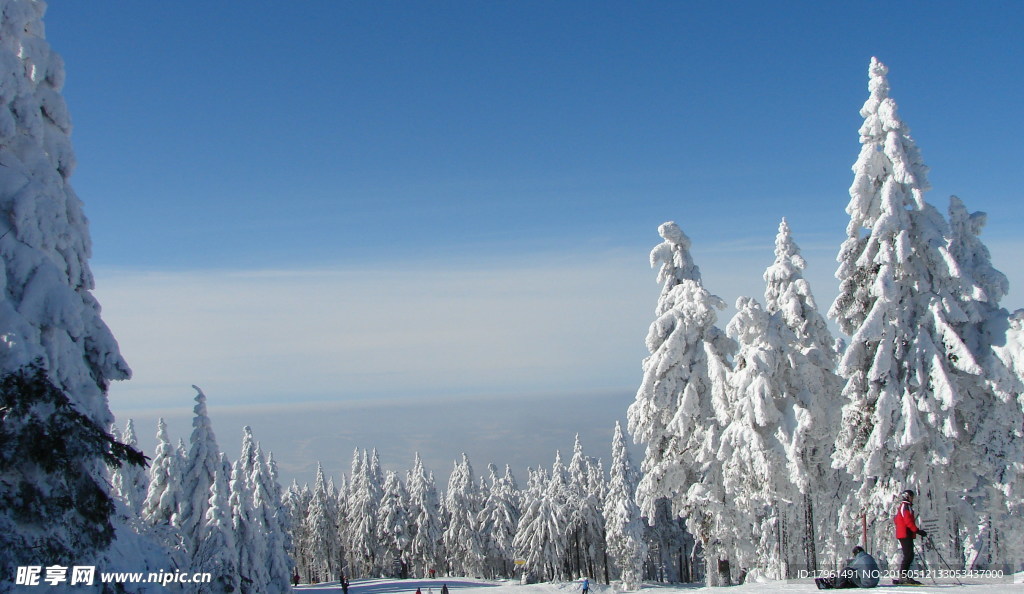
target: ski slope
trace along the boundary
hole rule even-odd
[[[351,582],[348,594],[415,594],[418,587],[422,594],[440,594],[441,586],[446,583],[451,594],[574,594],[580,591],[580,583],[547,583],[522,585],[515,581],[490,581],[469,578],[393,580],[389,579],[359,580]],[[876,594],[888,593],[893,594],[949,592],[960,592],[986,594],[1015,593],[1024,594],[1024,573],[998,580],[963,580],[962,586],[952,581],[940,580],[937,585],[930,583],[922,586],[908,587],[880,586],[871,590]],[[786,594],[819,592],[812,580],[790,580],[748,584],[727,588],[709,588],[698,585],[677,585],[645,584],[641,591],[644,594],[690,594],[697,592]],[[295,591],[302,592],[343,593],[337,581],[311,585],[300,585]],[[615,584],[609,586],[591,583],[591,594],[621,594]],[[849,593],[855,590],[842,590]]]

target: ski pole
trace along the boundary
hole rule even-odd
[[[927,550],[927,540],[922,543],[922,550],[920,558],[920,562],[923,567],[925,574],[929,576],[934,585],[938,585],[934,575],[929,569],[927,562],[926,556]]]
[[[930,535],[925,538],[927,543],[935,553],[939,560],[946,568],[954,578],[957,581],[958,585],[963,586],[962,582],[960,581],[955,572],[952,568],[945,560],[941,553],[936,546],[931,536]]]

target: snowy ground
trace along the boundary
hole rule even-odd
[[[574,594],[580,591],[579,583],[549,583],[522,585],[515,581],[489,581],[466,578],[440,578],[432,580],[386,580],[357,580],[350,583],[349,594],[415,594],[418,587],[423,594],[440,594],[441,585],[447,584],[451,594]],[[929,583],[919,587],[888,587],[881,585],[872,591],[877,594],[887,593],[898,594],[940,592],[963,592],[984,594],[1013,593],[1024,594],[1024,573],[1001,580],[962,580],[964,585],[960,586],[953,581],[940,580],[937,585]],[[642,594],[690,594],[701,591],[722,593],[729,592],[753,592],[771,594],[783,594],[819,592],[812,580],[792,580],[777,582],[755,583],[724,589],[698,586],[647,584],[641,590]],[[300,585],[296,591],[305,592],[342,593],[341,588],[336,581],[315,585]],[[618,594],[622,591],[614,585],[610,586],[592,584],[592,594]]]

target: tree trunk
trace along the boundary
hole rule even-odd
[[[574,531],[574,535],[576,558],[576,563],[575,572],[569,572],[571,576],[575,573],[575,577],[579,577],[579,575],[582,571],[583,567],[580,537],[580,531],[578,528]]]
[[[809,494],[804,494],[804,520],[805,524],[804,537],[804,547],[806,568],[808,572],[813,572],[817,570],[816,544],[816,539],[814,523],[813,501]]]
[[[728,558],[723,559],[719,558],[717,562],[717,570],[719,582],[718,586],[731,586],[732,584],[730,562]]]

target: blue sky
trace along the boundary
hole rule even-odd
[[[635,390],[657,288],[645,261],[660,222],[675,219],[691,237],[709,289],[731,302],[744,293],[760,296],[778,222],[785,215],[811,264],[808,274],[825,309],[834,294],[833,260],[846,225],[845,209],[871,55],[889,65],[892,94],[932,170],[929,200],[943,209],[950,193],[991,216],[984,237],[1013,286],[1006,307],[1020,307],[1023,136],[1024,4],[1006,2],[787,2],[158,2],[53,0],[46,17],[48,40],[65,61],[78,167],[72,179],[91,221],[98,298],[136,378],[110,391],[118,417],[185,411],[179,435],[186,436],[192,382],[204,387],[215,410],[309,402],[372,402],[393,417],[411,398],[420,405],[452,398],[514,402],[622,393],[621,406],[586,407],[599,456]],[[282,432],[264,409],[251,421],[258,433]],[[564,433],[539,445],[569,442],[580,419],[566,418]],[[384,430],[371,423],[356,445],[371,448]],[[288,468],[301,477],[309,465],[286,453]]]

